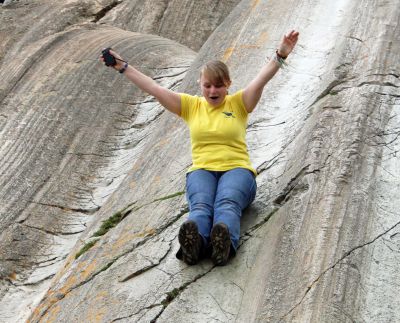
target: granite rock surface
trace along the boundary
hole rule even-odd
[[[0,277],[0,322],[383,322],[400,322],[400,201],[400,9],[397,0],[379,1],[267,1],[259,0],[193,1],[22,0],[4,2],[0,9]],[[232,91],[243,88],[273,54],[283,34],[292,29],[300,30],[300,41],[285,66],[267,86],[256,110],[250,115],[247,139],[251,160],[258,171],[256,200],[243,214],[239,253],[224,267],[214,267],[209,259],[190,267],[176,259],[178,228],[189,213],[185,197],[185,173],[191,163],[189,134],[184,123],[113,70],[103,66],[98,60],[101,49],[112,45],[130,63],[165,86],[176,91],[199,95],[198,70],[203,63],[214,58],[226,61],[232,73]]]

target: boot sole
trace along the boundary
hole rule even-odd
[[[182,251],[183,261],[190,265],[193,265],[197,263],[199,259],[200,250],[201,242],[200,237],[197,226],[193,221],[188,221],[183,223],[179,231],[178,238]]]
[[[229,230],[225,224],[219,223],[212,228],[211,234],[211,243],[213,248],[211,258],[214,264],[219,266],[223,266],[227,263],[229,258],[230,250],[231,243]]]

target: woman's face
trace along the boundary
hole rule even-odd
[[[205,75],[201,75],[200,82],[202,94],[206,100],[210,105],[215,107],[221,104],[224,100],[227,93],[228,86],[222,83],[220,84],[213,84]]]

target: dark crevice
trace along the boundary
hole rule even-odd
[[[335,80],[330,83],[325,90],[323,90],[321,94],[311,103],[309,107],[311,107],[315,104],[320,100],[326,96],[330,94],[336,94],[340,92],[338,91],[333,91],[333,90],[335,87],[348,81],[350,79],[344,79],[342,80]]]
[[[151,262],[151,264],[142,268],[131,274],[130,274],[118,281],[120,282],[125,282],[131,279],[136,277],[141,274],[157,266],[167,257],[171,250],[172,246],[172,241],[169,245],[169,248],[164,255],[164,256],[159,259],[155,262]]]
[[[84,245],[75,255],[75,259],[77,259],[83,254],[90,249],[97,243],[98,239],[94,239],[84,244]]]
[[[184,191],[181,191],[165,196],[157,198],[147,203],[140,205],[136,205],[137,201],[131,203],[123,209],[117,212],[106,220],[102,221],[101,227],[94,233],[92,237],[96,237],[101,236],[107,233],[108,231],[116,226],[131,213],[136,212],[142,208],[150,205],[156,202],[164,201],[165,200],[174,198],[184,194]],[[187,212],[185,206],[184,210],[185,214]]]
[[[340,92],[349,88],[352,88],[352,86],[343,88],[339,90],[334,90],[334,88],[349,81],[353,79],[355,79],[355,77],[348,77],[350,78],[337,79],[331,82],[323,92],[314,100],[310,106],[311,107],[323,98],[328,95],[336,95]],[[390,82],[370,81],[368,82],[361,82],[361,83],[357,85],[357,87],[361,87],[365,85],[372,85],[385,86],[397,88],[400,87]],[[385,76],[389,75],[398,78],[398,75],[394,74],[390,74],[384,75],[381,76]]]
[[[139,310],[139,311],[127,316],[117,318],[112,320],[111,322],[114,322],[130,318],[133,316],[137,315],[142,312],[148,310],[152,309],[156,307],[160,307],[163,305],[161,304],[154,304],[149,306],[148,306]],[[140,321],[140,320],[141,319],[137,320]]]
[[[39,205],[51,207],[60,209],[64,211],[71,212],[84,213],[82,214],[92,215],[99,211],[100,207],[98,207],[90,209],[82,209],[78,208],[76,209],[58,205],[52,204],[44,203],[33,201],[29,201],[30,203]]]
[[[381,93],[383,92],[373,92],[379,95],[390,96],[397,98],[399,98],[400,96],[400,94],[383,93]]]
[[[28,286],[32,287],[33,286],[37,286],[51,279],[55,276],[55,273],[51,274],[50,275],[43,278],[42,279],[35,282],[29,283],[25,283],[21,285],[16,285],[19,286]]]
[[[389,73],[385,74],[379,73],[373,73],[375,74],[370,74],[366,76],[392,76],[396,78],[400,78],[398,77],[400,76],[394,73]]]
[[[347,38],[356,40],[362,43],[365,42],[361,39],[353,36],[347,36]]]
[[[296,176],[290,180],[290,181],[287,185],[283,190],[273,202],[278,205],[281,206],[281,205],[289,200],[291,196],[290,192],[291,193],[299,183],[303,176],[307,174],[307,170],[310,165],[309,163],[308,165],[304,166]]]
[[[119,4],[122,2],[119,0],[116,1],[112,2],[111,4],[105,7],[98,12],[94,15],[94,19],[90,22],[96,23],[105,16],[105,15]]]
[[[167,75],[162,75],[154,77],[153,76],[153,80],[157,80],[167,78],[174,78],[181,75],[186,73],[187,72],[185,69],[184,71],[176,72],[175,74]]]
[[[309,286],[307,288],[299,302],[292,307],[288,312],[279,319],[279,321],[281,321],[286,317],[292,313],[304,300],[306,296],[309,292],[321,278],[323,276],[329,271],[333,269],[346,258],[350,256],[351,254],[357,250],[374,243],[374,242],[388,233],[400,224],[400,222],[398,222],[392,226],[388,229],[386,230],[382,233],[378,235],[372,240],[361,245],[359,245],[344,253],[342,257],[338,259],[335,263],[326,269],[320,274],[319,274],[317,278],[313,280]]]
[[[354,79],[354,77],[340,82],[331,87],[327,87],[329,88],[323,92],[311,105],[312,106],[313,105],[325,96],[328,95],[336,95],[342,91],[356,87],[362,87],[366,85],[375,85],[384,87],[388,87],[399,88],[400,86],[394,84],[390,82],[372,81],[368,81],[362,82],[356,86],[352,86],[344,87],[339,90],[333,90],[333,88],[342,83],[344,83],[349,80]]]
[[[234,317],[235,315],[236,314],[227,311],[223,309],[221,305],[215,297],[210,293],[208,293],[214,301],[217,305],[221,312],[225,317],[225,321],[223,321],[221,322],[229,321],[229,318],[227,314],[228,314]]]
[[[57,302],[62,299],[68,294],[74,290],[86,284],[91,281],[97,276],[101,273],[107,270],[119,259],[127,254],[128,254],[140,246],[144,245],[146,243],[151,239],[159,235],[181,218],[185,214],[188,212],[188,208],[184,206],[180,211],[174,218],[163,226],[158,229],[154,234],[149,235],[143,239],[134,244],[134,246],[125,252],[115,257],[105,265],[101,269],[94,273],[85,280],[80,282],[65,292],[56,294],[57,301],[50,304],[40,315],[39,319],[43,318],[50,309],[50,308],[54,307]]]
[[[131,207],[137,203],[135,202],[132,203],[122,210],[117,212],[107,219],[102,221],[102,223],[100,227],[92,236],[93,237],[98,237],[102,236],[108,232],[108,231],[116,226],[128,215],[132,212],[133,212],[141,208],[141,206],[138,206],[134,208]]]
[[[184,192],[186,191],[180,191],[175,193],[174,193],[166,196],[154,199],[151,203],[158,202],[158,201],[162,201],[173,198],[180,196],[186,193]]]
[[[106,159],[109,158],[115,157],[115,155],[104,155],[93,153],[87,153],[73,152],[69,152],[65,154],[68,155],[74,155],[80,157],[89,156],[94,157],[98,157]],[[118,128],[117,130],[119,130]]]
[[[83,232],[84,230],[73,232],[67,232],[53,231],[42,228],[37,227],[25,224],[26,223],[20,223],[21,225],[31,229],[40,231],[50,235],[57,236],[66,236],[75,235]]]
[[[148,125],[149,125],[155,121],[161,116],[165,113],[165,111],[164,109],[160,109],[160,110],[153,118],[149,120],[144,123],[135,123],[130,126],[130,129],[134,128],[135,129],[141,129]],[[143,137],[139,140],[141,141],[146,138]]]
[[[324,110],[328,110],[326,109],[333,110],[338,110],[345,112],[349,111],[347,110],[341,110],[339,109],[343,109],[343,106],[325,106],[321,108]]]
[[[2,277],[0,274],[0,278],[3,282],[7,283],[12,286],[16,288],[18,288],[18,285],[15,284],[10,277]]]
[[[388,142],[382,141],[384,142],[380,142],[370,143],[368,145],[372,147],[380,147],[384,146],[388,147],[392,144],[397,141],[400,136],[400,131],[394,131],[392,132],[383,132],[375,135],[375,137],[381,138],[385,136],[390,136],[395,135],[395,137]]]
[[[271,127],[280,126],[287,123],[285,121],[275,124],[259,125],[261,126],[257,125],[263,121],[259,121],[261,122],[254,122],[254,123],[249,125],[248,128],[248,132],[255,131],[260,131],[258,130],[263,129]]]
[[[178,87],[182,82],[182,80],[179,80],[178,78],[178,80],[171,84],[168,88],[168,89],[173,90],[174,90],[174,88]],[[165,111],[165,109],[162,110]]]
[[[160,67],[148,67],[148,69],[153,70],[162,70],[177,69],[186,68],[186,69],[190,68],[190,65],[186,65],[182,66],[176,66]]]
[[[398,86],[390,82],[371,81],[367,82],[361,82],[361,83],[357,85],[357,87],[361,87],[365,85],[372,85],[385,86],[399,88],[400,86]]]
[[[23,262],[23,263],[22,267],[26,268],[30,268],[34,267],[41,268],[50,266],[57,262],[57,261],[54,262],[48,265],[44,265],[42,264],[53,260],[59,258],[57,257],[41,261],[32,261],[34,260],[28,261],[24,258],[31,255],[14,254],[16,255],[12,258],[0,258],[0,261],[5,262]],[[35,257],[37,257],[42,256],[44,257],[46,255],[40,255]],[[19,256],[22,258],[16,258],[15,256]],[[48,255],[48,257],[52,256],[53,255]],[[62,259],[64,258],[63,256]],[[1,273],[0,276],[1,278]]]
[[[157,19],[160,23],[159,22],[159,26],[157,34],[161,34],[162,32],[164,20],[164,16],[165,18],[167,11],[168,13],[168,9],[170,2],[170,1],[166,0],[168,1],[163,0],[162,2],[164,6],[163,10],[162,10],[161,14],[158,15]]]
[[[283,150],[281,150],[278,154],[271,159],[267,161],[264,162],[256,168],[257,174],[260,174],[265,171],[269,169],[273,166],[279,161],[279,157],[283,152]]]
[[[253,232],[257,230],[258,228],[262,226],[269,221],[269,219],[280,209],[278,208],[273,208],[260,222],[250,228],[242,235],[240,241],[241,241],[243,242],[241,243],[242,245],[244,241],[241,240],[245,239],[247,237],[251,237]]]
[[[163,305],[163,308],[157,316],[151,320],[151,323],[156,323],[158,318],[162,315],[165,310],[182,292],[189,286],[212,271],[215,267],[216,266],[212,266],[209,270],[194,277],[192,280],[185,283],[181,286],[177,288],[175,288],[169,292],[166,293],[166,297],[161,301],[161,305]]]
[[[125,282],[138,276],[146,272],[159,265],[162,260],[168,255],[168,251],[164,257],[160,259],[160,261],[155,263],[151,263],[150,265],[144,267],[125,277],[118,281],[121,282]]]
[[[138,106],[138,107],[143,104],[150,103],[152,103],[159,102],[153,97],[146,96],[146,98],[142,100],[144,101],[133,102],[115,101],[111,101],[111,103],[125,104],[127,105],[134,106]],[[123,117],[130,118],[120,112],[115,112],[115,114],[125,116]]]

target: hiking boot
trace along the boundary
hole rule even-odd
[[[218,266],[222,266],[226,264],[229,258],[230,252],[231,243],[229,230],[227,226],[223,223],[218,223],[212,228],[211,235],[211,239],[212,251],[211,258],[214,264]]]
[[[182,224],[179,231],[178,238],[182,251],[182,258],[184,262],[190,265],[194,265],[198,262],[202,245],[202,239],[198,231],[198,227],[194,221],[189,220]]]

